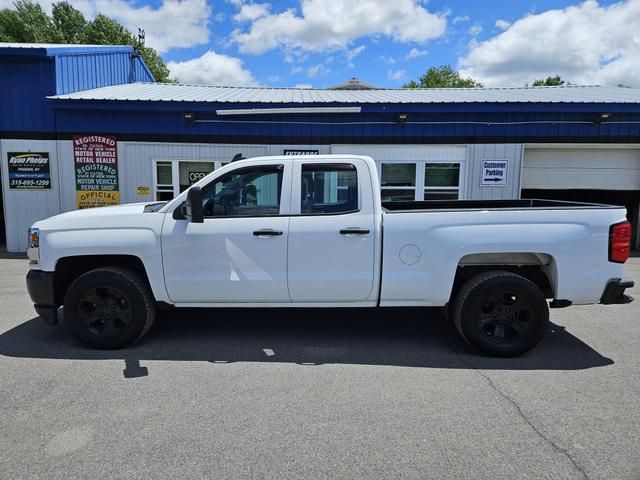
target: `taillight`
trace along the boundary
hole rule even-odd
[[[630,251],[631,235],[631,225],[628,221],[626,221],[610,226],[609,235],[609,262],[624,263],[628,259]]]

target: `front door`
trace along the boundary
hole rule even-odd
[[[366,302],[375,297],[374,286],[374,266],[376,234],[373,193],[368,170],[365,162],[355,159],[347,161],[329,161],[325,163],[296,163],[293,175],[292,215],[290,220],[288,262],[288,285],[292,302],[315,303],[350,302]]]
[[[271,165],[261,164],[239,168],[224,174],[203,187],[204,223],[192,223],[182,219],[173,219],[169,213],[163,226],[162,245],[165,280],[170,299],[177,303],[290,303],[286,278],[289,201],[281,197],[282,186],[288,176],[285,167],[285,162]]]

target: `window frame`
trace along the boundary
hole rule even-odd
[[[310,217],[333,216],[353,214],[360,212],[362,208],[360,187],[359,182],[358,169],[356,165],[352,163],[343,161],[339,161],[334,163],[330,162],[324,163],[301,163],[297,173],[298,177],[298,184],[297,188],[298,202],[296,209],[300,209],[298,213],[291,216]],[[315,171],[353,171],[356,176],[356,186],[357,208],[355,209],[338,212],[302,213],[302,177],[306,166]],[[292,192],[293,195],[293,187]]]
[[[460,200],[461,196],[463,177],[463,172],[464,162],[447,161],[449,162],[441,161],[425,161],[422,167],[423,173],[423,194],[422,198],[425,200],[428,192],[457,192],[457,197],[455,200]],[[427,169],[429,164],[444,165],[458,165],[458,186],[451,185],[449,186],[426,186],[427,176]],[[437,199],[440,200],[453,200],[455,199]]]
[[[458,195],[456,200],[463,200],[465,189],[466,162],[458,160],[409,160],[398,158],[399,159],[377,161],[376,163],[378,172],[381,192],[383,190],[402,191],[407,192],[413,188],[414,192],[414,197],[413,201],[424,201],[427,191],[439,191],[456,190]],[[415,180],[417,184],[413,187],[388,187],[382,185],[382,164],[411,164],[415,165],[416,171]],[[428,164],[457,164],[459,168],[458,187],[426,187],[426,174],[425,169]]]
[[[197,163],[212,163],[214,166],[212,173],[229,163],[229,160],[221,160],[186,158],[174,158],[154,157],[152,160],[153,197],[156,202],[159,193],[167,193],[172,192],[173,197],[170,201],[181,195],[180,189],[179,164],[188,162]],[[157,164],[170,164],[172,172],[172,185],[165,184],[159,185],[158,183],[157,170]]]
[[[258,172],[280,173],[279,185],[278,214],[258,215],[226,215],[222,216],[208,215],[204,215],[204,220],[213,219],[242,218],[261,218],[287,216],[281,213],[281,212],[284,201],[283,194],[283,189],[285,182],[285,171],[284,164],[271,164],[267,165],[255,165],[237,168],[223,174],[215,178],[201,188],[204,196],[208,188],[212,188],[215,183],[223,179],[225,176],[241,174],[251,171]]]

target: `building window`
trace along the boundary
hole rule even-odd
[[[424,173],[425,177],[424,184],[424,200],[447,200],[459,198],[460,178],[460,163],[426,163],[424,166]]]
[[[415,200],[416,180],[416,163],[382,163],[381,168],[381,191],[382,201],[396,201],[407,200],[411,201]]]
[[[214,162],[181,161],[179,163],[179,192],[181,193],[195,183],[203,178],[214,170],[215,166]]]
[[[155,160],[155,195],[157,200],[162,201],[167,201],[172,199],[208,174],[230,162],[222,161],[207,160],[203,161],[193,160],[162,160]]]
[[[167,201],[172,199],[174,195],[174,189],[172,179],[172,166],[171,162],[156,162],[156,200],[161,201]]]

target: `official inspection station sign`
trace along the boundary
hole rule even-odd
[[[482,160],[482,165],[481,186],[506,186],[507,182],[508,160]]]
[[[51,190],[51,185],[49,152],[8,152],[8,171],[9,189],[16,190]]]
[[[76,201],[78,209],[120,204],[118,172],[117,143],[116,137],[110,136],[88,135],[75,135],[73,138],[76,187]]]

